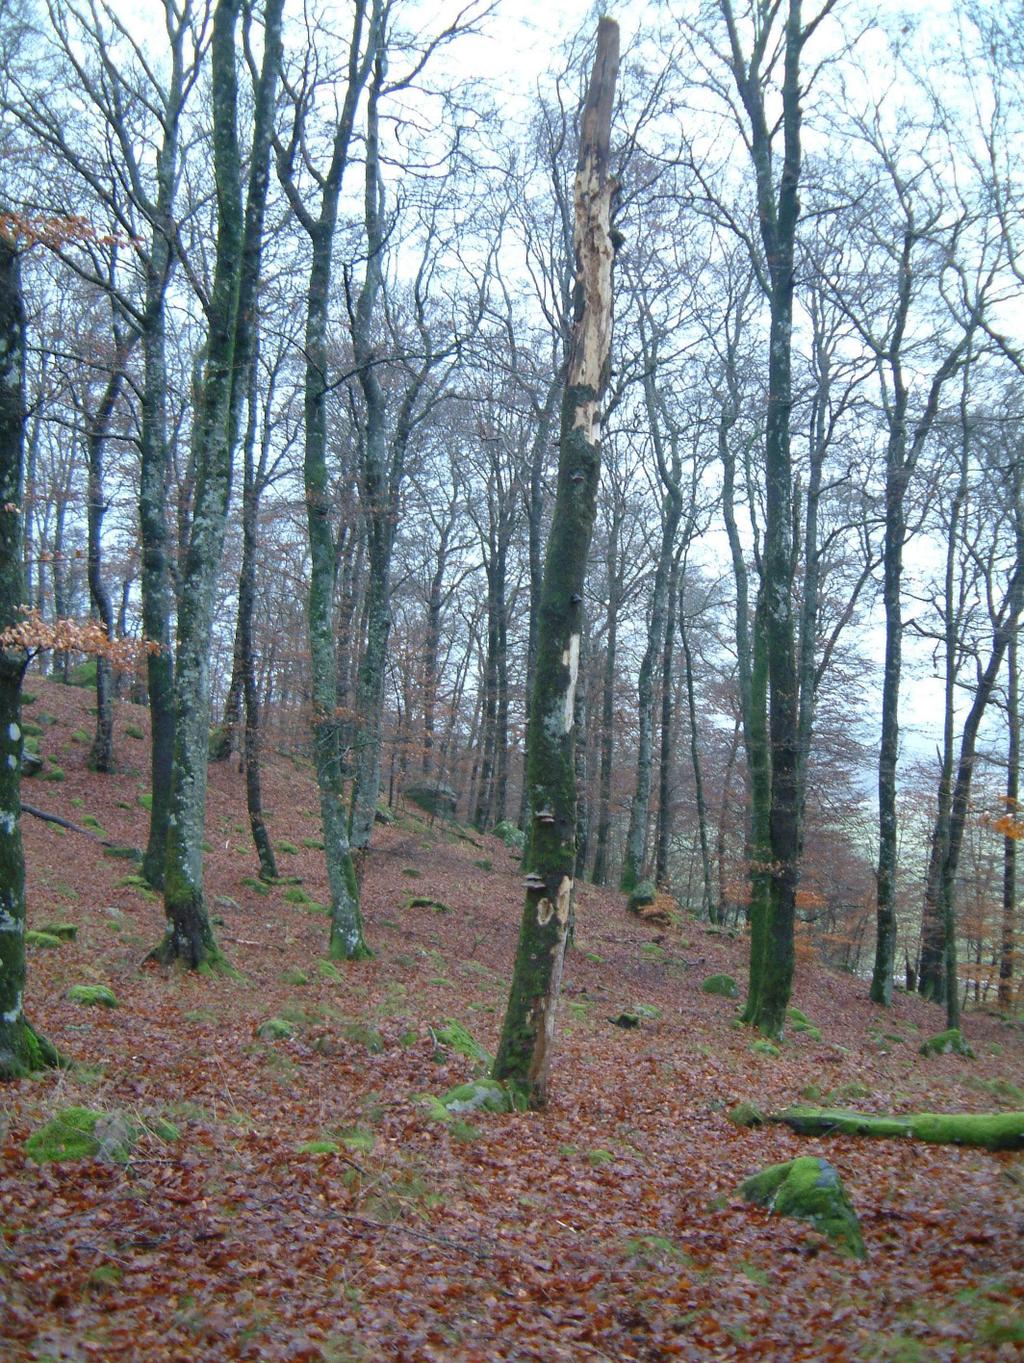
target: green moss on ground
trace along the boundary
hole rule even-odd
[[[55,937],[62,941],[68,942],[76,940],[78,930],[77,925],[66,921],[45,923],[39,930],[43,933]]]
[[[78,984],[70,987],[67,991],[65,996],[69,1001],[86,1006],[99,1006],[114,1009],[120,1005],[112,989],[104,985],[96,985]]]
[[[809,1156],[772,1166],[746,1180],[738,1190],[745,1199],[764,1207],[772,1214],[807,1220],[840,1250],[858,1259],[866,1257],[858,1220],[835,1168],[824,1159]]]
[[[472,1114],[488,1113],[497,1114],[525,1110],[525,1100],[513,1087],[489,1078],[479,1078],[469,1083],[457,1086],[440,1098],[430,1094],[421,1094],[418,1100],[426,1106],[431,1119],[448,1123],[452,1118]]]
[[[488,1051],[476,1040],[465,1026],[456,1020],[450,1018],[442,1027],[432,1030],[436,1042],[442,1047],[455,1052],[489,1068],[492,1062],[492,1058]]]
[[[739,992],[736,980],[728,974],[715,974],[705,979],[701,985],[702,992],[728,998],[737,998]]]
[[[24,936],[26,946],[47,949],[59,948],[62,944],[62,938],[47,931],[27,930]]]
[[[757,1105],[746,1102],[741,1102],[730,1109],[726,1115],[728,1120],[735,1126],[742,1128],[748,1128],[761,1125],[765,1122],[765,1115]]]
[[[128,1162],[142,1129],[138,1123],[118,1115],[80,1107],[70,1107],[60,1112],[27,1140],[25,1148],[26,1154],[37,1163],[57,1162],[101,1157],[120,1163]]]
[[[959,1029],[953,1028],[944,1031],[926,1040],[919,1048],[919,1053],[923,1055],[956,1054],[969,1058],[974,1058],[974,1051],[964,1037]]]

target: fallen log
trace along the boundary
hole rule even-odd
[[[931,1143],[947,1143],[981,1147],[990,1150],[1024,1150],[1024,1112],[985,1114],[939,1113],[921,1113],[898,1116],[866,1114],[848,1110],[797,1106],[767,1117],[765,1121],[786,1125],[799,1135],[824,1136],[838,1133],[886,1138],[916,1139]]]

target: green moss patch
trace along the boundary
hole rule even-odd
[[[76,940],[78,928],[76,924],[65,921],[55,921],[43,925],[40,931],[45,934],[56,937],[61,941],[70,942]]]
[[[755,1054],[771,1058],[777,1058],[781,1053],[780,1047],[768,1040],[764,1039],[753,1042],[749,1049]]]
[[[293,986],[302,986],[309,983],[309,976],[305,971],[297,967],[291,967],[281,972],[279,979],[282,983]]]
[[[407,902],[407,907],[411,909],[418,908],[429,908],[438,913],[447,913],[451,911],[448,905],[431,897],[423,896],[412,896]]]
[[[281,1018],[273,1017],[262,1021],[256,1029],[258,1037],[267,1041],[275,1041],[291,1038],[295,1032],[294,1026],[289,1022]]]
[[[43,949],[52,949],[59,948],[62,944],[62,939],[58,936],[45,931],[33,930],[27,930],[24,938],[26,946]]]
[[[439,1046],[462,1055],[489,1069],[492,1058],[487,1050],[476,1040],[465,1026],[456,1020],[450,1019],[441,1027],[432,1030],[435,1041]]]
[[[793,1217],[808,1221],[842,1251],[858,1259],[866,1257],[858,1220],[835,1168],[825,1160],[817,1157],[802,1157],[785,1163],[772,1166],[746,1180],[738,1190],[745,1199],[765,1208],[772,1214]]]
[[[749,1128],[762,1125],[765,1120],[764,1112],[756,1105],[746,1102],[741,1102],[730,1109],[726,1115],[728,1120],[735,1126],[739,1128]]]
[[[26,1154],[37,1163],[103,1158],[119,1163],[128,1162],[142,1129],[139,1124],[118,1114],[111,1114],[80,1107],[71,1107],[63,1110],[30,1137],[25,1146]]]
[[[737,998],[739,991],[736,980],[728,974],[715,974],[705,979],[701,985],[702,992],[729,998]]]
[[[440,1098],[427,1094],[420,1095],[418,1101],[426,1105],[430,1118],[447,1123],[453,1117],[486,1113],[499,1114],[525,1109],[525,1100],[510,1087],[490,1078],[479,1078],[469,1083],[457,1086]]]
[[[112,989],[104,985],[96,985],[78,984],[70,987],[67,991],[65,996],[69,1001],[85,1006],[98,1006],[114,1009],[120,1005]]]
[[[959,1029],[953,1028],[944,1031],[926,1040],[919,1048],[919,1053],[926,1056],[944,1054],[955,1054],[968,1058],[974,1058],[974,1052]]]
[[[314,1155],[329,1154],[340,1154],[340,1146],[333,1140],[314,1140],[298,1146],[297,1153]]]

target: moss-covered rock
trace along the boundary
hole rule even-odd
[[[440,1098],[430,1094],[421,1094],[419,1100],[426,1105],[430,1116],[434,1119],[446,1122],[453,1118],[475,1113],[506,1113],[518,1110],[525,1110],[525,1100],[514,1088],[489,1078],[479,1078],[469,1083],[457,1086]]]
[[[731,975],[724,974],[716,974],[706,978],[701,985],[702,992],[729,998],[737,998],[739,992],[737,982]]]
[[[62,944],[61,938],[46,931],[28,930],[24,936],[26,946],[44,949],[52,949],[59,948]]]
[[[959,1029],[953,1028],[944,1031],[926,1040],[919,1048],[919,1053],[925,1056],[943,1054],[955,1054],[974,1059],[974,1051],[964,1037]]]
[[[866,1257],[858,1220],[835,1168],[824,1159],[809,1156],[772,1166],[746,1180],[738,1190],[746,1200],[766,1208],[771,1214],[793,1217],[808,1221],[842,1251],[856,1258]]]
[[[37,1163],[103,1158],[123,1164],[129,1159],[142,1129],[139,1124],[116,1113],[111,1114],[80,1107],[71,1107],[63,1110],[30,1137],[25,1146],[26,1154]]]
[[[98,1006],[114,1009],[119,1006],[119,1002],[111,989],[104,985],[77,984],[70,987],[67,991],[65,997],[70,1001],[85,1006]]]
[[[76,940],[78,928],[76,924],[64,921],[57,921],[44,924],[39,931],[55,937],[62,941],[70,942]]]
[[[294,1035],[295,1029],[291,1023],[281,1018],[273,1017],[260,1022],[256,1030],[257,1034],[262,1040],[271,1041],[289,1039]]]
[[[26,748],[23,750],[21,762],[21,772],[23,777],[32,778],[38,775],[42,770],[44,764],[41,755]]]
[[[651,880],[643,880],[628,894],[627,907],[631,913],[638,913],[643,907],[653,904],[657,898],[657,888]]]

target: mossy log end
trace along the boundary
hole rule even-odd
[[[809,1107],[793,1107],[768,1117],[767,1121],[786,1125],[800,1135],[821,1136],[836,1133],[879,1137],[916,1139],[932,1143],[947,1143],[980,1147],[990,1150],[1024,1150],[1024,1112],[988,1114],[950,1114],[922,1113],[899,1116],[865,1114],[847,1110]]]

